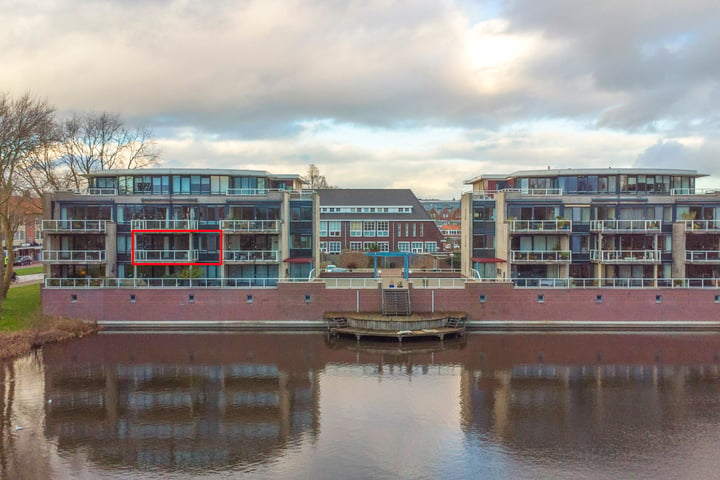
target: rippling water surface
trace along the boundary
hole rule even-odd
[[[362,479],[509,478],[518,479],[717,478],[720,467],[720,334],[470,334],[464,339],[410,343],[333,341],[318,333],[104,334],[47,348],[37,353],[0,366],[0,479],[288,478],[309,479]]]

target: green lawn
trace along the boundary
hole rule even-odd
[[[13,331],[22,329],[28,327],[32,314],[40,310],[40,284],[33,284],[29,285],[9,288],[7,299],[2,303],[2,311],[0,314],[0,331]]]
[[[35,274],[39,273],[43,273],[43,265],[32,265],[34,266],[22,267],[15,267],[14,271],[16,272],[18,276],[25,275]]]

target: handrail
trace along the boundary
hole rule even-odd
[[[565,219],[560,219],[558,220],[508,220],[509,230],[512,232],[540,232],[544,231],[555,232],[568,232],[572,231],[572,221]]]
[[[236,232],[280,232],[280,220],[220,220],[220,229],[225,231]]]
[[[543,263],[552,262],[572,262],[572,252],[569,250],[532,250],[528,251],[520,250],[511,250],[511,262]]]
[[[720,262],[720,250],[686,250],[686,262],[691,263],[715,263]]]
[[[137,262],[159,261],[176,262],[190,262],[197,261],[199,257],[199,251],[195,249],[191,250],[149,250],[142,249],[134,251],[134,260]]]
[[[703,278],[615,278],[514,278],[512,281],[516,287],[523,288],[642,288],[720,288],[720,279]]]
[[[241,262],[264,261],[269,261],[276,262],[279,260],[280,254],[279,250],[226,250],[223,251],[223,260],[226,262]]]
[[[716,233],[720,233],[720,220],[680,220],[684,225],[685,231],[704,232],[712,231]]]

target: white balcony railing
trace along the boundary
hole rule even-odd
[[[720,250],[686,250],[686,263],[720,263]]]
[[[198,220],[190,220],[184,219],[180,220],[166,219],[142,219],[140,220],[132,220],[131,225],[132,230],[198,230]]]
[[[43,261],[47,263],[104,263],[106,260],[106,250],[43,250]]]
[[[591,261],[601,263],[621,264],[634,263],[660,263],[661,257],[661,250],[599,250],[595,249],[590,251],[590,255]]]
[[[689,195],[716,195],[720,192],[720,188],[675,188],[671,190],[670,194],[676,196]]]
[[[223,255],[223,259],[225,263],[232,263],[255,262],[261,261],[262,262],[279,262],[280,254],[279,250],[271,250],[267,251],[263,250],[224,250]]]
[[[720,220],[681,220],[682,223],[684,223],[684,227],[686,232],[700,233],[720,233]]]
[[[42,224],[43,232],[48,233],[60,232],[63,233],[102,233],[106,232],[106,228],[107,220],[43,220]]]
[[[578,288],[582,289],[597,288],[617,288],[621,289],[632,288],[710,288],[717,289],[720,285],[720,279],[704,278],[620,278],[614,277],[612,278],[520,278],[512,280],[516,287],[527,288]]]
[[[114,188],[87,188],[84,193],[88,195],[100,195],[113,196],[117,196],[118,190]]]
[[[550,233],[563,232],[570,233],[572,230],[572,222],[569,220],[508,220],[509,230],[512,232],[528,232],[539,233],[546,232]]]
[[[552,250],[548,251],[544,250],[535,250],[527,251],[513,250],[511,253],[511,263],[570,263],[572,259],[572,252],[568,250]]]
[[[656,233],[661,231],[662,222],[658,220],[592,220],[590,223],[590,229],[594,232],[611,232],[634,233]]]
[[[199,250],[149,250],[141,249],[134,251],[134,261],[142,263],[151,263],[155,262],[162,263],[189,262],[197,262],[199,257]]]
[[[280,231],[280,220],[220,220],[220,229],[227,232],[263,232],[276,233]]]

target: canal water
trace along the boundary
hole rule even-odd
[[[549,334],[473,333],[462,339],[402,343],[380,342],[358,344],[353,340],[330,340],[322,333],[108,333],[49,347],[0,366],[0,479],[229,479],[371,479],[503,478],[522,479],[698,479],[717,478],[720,471],[720,334]]]

